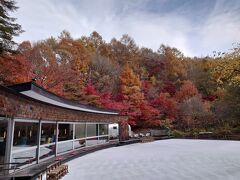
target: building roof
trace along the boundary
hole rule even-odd
[[[104,114],[117,115],[120,113],[117,111],[108,109],[100,108],[92,106],[81,104],[75,101],[68,100],[55,94],[50,92],[34,83],[35,82],[26,82],[28,83],[24,83],[13,85],[14,86],[9,86],[7,87],[17,92],[23,94],[31,98],[50,104],[61,107],[67,108],[69,109],[82,111],[86,112]]]

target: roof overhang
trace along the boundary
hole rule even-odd
[[[56,95],[46,90],[32,82],[27,82],[29,83],[24,83],[11,86],[7,87],[17,92],[25,95],[34,99],[50,104],[57,106],[74,110],[77,110],[86,112],[103,114],[116,115],[120,114],[119,113],[119,112],[112,110],[94,107],[92,106],[81,104],[75,101],[68,100],[59,96]]]

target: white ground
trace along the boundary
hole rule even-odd
[[[67,163],[69,166],[69,173],[62,180],[240,180],[240,142],[236,141],[224,141],[202,140],[179,140],[173,139],[169,140],[156,141],[151,143],[137,144],[111,148],[95,152],[73,160]]]

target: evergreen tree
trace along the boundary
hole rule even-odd
[[[18,36],[22,31],[21,25],[15,23],[16,18],[13,18],[9,16],[9,12],[13,12],[13,11],[17,10],[18,7],[15,6],[15,1],[11,0],[0,0],[0,42],[0,54],[12,52],[14,52],[13,47],[16,43],[12,40],[13,36]]]

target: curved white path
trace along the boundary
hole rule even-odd
[[[69,166],[69,173],[62,180],[240,180],[240,141],[191,140],[181,140],[173,139],[169,140],[156,141],[151,143],[137,144],[111,148],[95,152],[73,160],[67,163]]]

